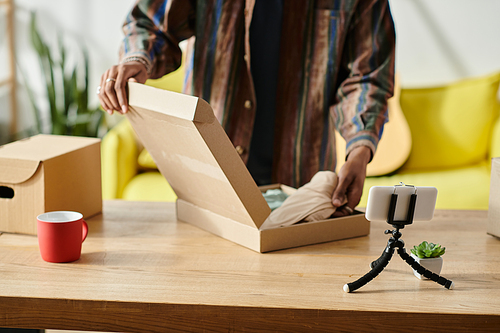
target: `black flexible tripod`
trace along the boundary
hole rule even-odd
[[[417,196],[416,192],[411,195],[406,220],[398,221],[394,220],[398,194],[394,193],[392,194],[389,207],[387,223],[391,224],[395,230],[385,230],[385,234],[392,234],[384,251],[381,256],[370,264],[371,271],[355,281],[344,285],[343,290],[348,293],[357,290],[368,283],[381,273],[383,269],[387,266],[393,255],[396,247],[399,255],[404,261],[420,274],[441,285],[448,289],[453,289],[454,285],[452,281],[430,271],[423,267],[410,256],[406,251],[404,247],[404,241],[400,239],[403,235],[399,230],[404,228],[407,225],[412,224],[416,205]]]

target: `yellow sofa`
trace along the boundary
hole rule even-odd
[[[412,147],[408,158],[403,166],[389,175],[367,178],[360,206],[365,206],[369,187],[376,185],[390,186],[403,182],[407,184],[423,186],[434,186],[438,188],[438,197],[436,207],[440,209],[488,209],[490,174],[490,161],[492,157],[500,156],[500,133],[499,106],[497,94],[500,80],[500,72],[484,77],[469,79],[444,86],[421,89],[401,89],[400,104],[411,131]],[[153,201],[175,201],[176,196],[166,181],[156,169],[150,157],[137,141],[129,123],[125,120],[116,125],[102,140],[103,182],[103,198],[108,199],[140,200]],[[148,81],[148,84],[175,91],[181,90],[183,70],[176,72],[160,80]]]
[[[422,186],[435,186],[438,190],[437,209],[488,209],[491,157],[500,156],[500,129],[498,93],[500,78],[500,72],[487,76],[465,80],[445,86],[421,89],[402,89],[400,99],[401,108],[410,127],[412,146],[408,160],[393,175],[367,178],[360,206],[365,206],[369,188],[376,185],[389,186],[400,182]]]

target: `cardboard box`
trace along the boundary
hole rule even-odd
[[[200,98],[158,89],[135,83],[129,83],[129,96],[130,112],[126,114],[138,136],[177,195],[177,216],[179,220],[187,222],[229,240],[259,252],[264,252],[353,237],[362,236],[369,234],[370,225],[363,214],[311,223],[296,224],[290,227],[262,230],[258,230],[271,211],[260,191],[234,147],[216,118],[209,104]]]
[[[44,135],[37,136],[0,146],[0,231],[36,235],[37,231],[36,216],[42,213],[50,211],[62,210],[77,211],[83,214],[85,218],[99,213],[102,209],[100,153],[100,139],[68,136]]]
[[[490,190],[489,204],[487,233],[500,238],[500,157],[492,159],[491,171]]]

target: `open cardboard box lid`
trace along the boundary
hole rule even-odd
[[[258,230],[271,211],[261,192],[207,102],[197,97],[167,91],[132,82],[129,86],[129,100],[130,110],[126,115],[139,138],[151,155],[161,173],[167,180],[177,195],[177,214],[179,219],[196,225],[220,236],[260,252],[364,235],[369,234],[369,222],[361,215],[327,220],[326,223],[306,223],[284,228],[262,230]],[[360,225],[355,224],[354,220],[359,220]]]

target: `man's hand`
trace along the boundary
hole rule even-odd
[[[127,81],[145,83],[148,77],[146,67],[141,62],[131,61],[110,68],[102,75],[100,85],[97,92],[102,108],[111,115],[113,111],[117,111],[123,114],[128,111],[128,105],[126,91],[126,85]]]
[[[371,150],[365,146],[360,146],[351,151],[347,158],[338,175],[338,184],[333,194],[332,200],[333,206],[338,208],[333,216],[336,217],[350,215],[359,202],[362,194],[364,182],[366,175],[366,167],[371,158]],[[347,204],[342,206],[343,199],[347,197]]]

